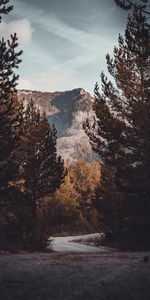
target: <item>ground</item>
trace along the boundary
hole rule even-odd
[[[150,300],[150,263],[143,262],[144,256],[150,254],[142,252],[129,252],[107,251],[103,248],[98,252],[77,252],[73,253],[69,252],[37,253],[31,254],[24,253],[20,254],[1,254],[0,259],[0,300],[49,300],[53,299],[60,300],[72,300],[76,299],[89,300]]]

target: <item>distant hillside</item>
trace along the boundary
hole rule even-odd
[[[95,155],[92,150],[88,139],[82,127],[83,122],[85,121],[87,117],[92,118],[93,114],[92,106],[93,102],[93,99],[90,94],[83,89],[79,88],[70,91],[49,93],[50,92],[43,92],[26,90],[22,90],[18,91],[19,99],[23,100],[25,105],[32,99],[41,111],[45,111],[47,116],[50,123],[54,123],[58,133],[58,150],[61,155],[66,159],[79,159],[90,160],[95,159]]]

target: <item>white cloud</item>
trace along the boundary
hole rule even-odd
[[[68,89],[72,89],[73,88],[78,87],[78,83],[75,87],[75,82],[76,80],[75,75],[70,69],[70,71],[66,69],[67,70],[59,69],[59,71],[58,68],[56,70],[52,69],[48,71],[42,72],[38,74],[34,74],[30,77],[27,78],[29,79],[20,78],[18,88],[21,89],[27,89],[38,90],[49,91],[64,90],[64,86],[68,86]]]
[[[118,28],[114,21],[114,26],[104,28],[105,24],[104,19],[106,18],[101,11],[94,11],[92,16],[94,20],[103,20],[103,22],[94,21],[92,27],[83,28],[75,27],[66,20],[63,20],[54,14],[53,11],[45,11],[41,9],[33,7],[24,1],[24,3],[19,0],[14,0],[15,4],[14,17],[21,18],[29,19],[36,30],[31,43],[24,48],[23,63],[20,68],[20,79],[19,88],[43,90],[48,91],[71,89],[75,87],[82,86],[87,90],[92,91],[97,78],[102,70],[106,71],[106,66],[105,55],[107,52],[111,53],[118,36]],[[43,35],[41,41],[40,38],[43,31]],[[38,36],[38,31],[40,28],[39,34]],[[41,42],[42,39],[45,43]]]
[[[55,16],[54,15],[50,15],[49,17],[41,15],[40,19],[38,20],[38,24],[42,24],[41,25],[45,31],[52,33],[63,39],[65,39],[73,44],[75,44],[79,46],[80,47],[87,49],[93,49],[97,44],[101,46],[101,49],[104,49],[106,45],[108,46],[110,42],[113,38],[112,33],[113,35],[115,31],[114,29],[110,29],[108,33],[109,39],[110,40],[106,39],[106,30],[103,34],[101,30],[100,33],[89,32],[78,29],[71,26],[59,19]]]
[[[0,25],[0,36],[4,37],[5,38],[9,38],[10,34],[12,34],[16,32],[19,39],[19,44],[24,44],[30,42],[31,40],[33,29],[32,29],[30,21],[29,21],[26,19],[21,19],[23,20],[19,20],[7,23],[6,22],[2,22]]]
[[[54,34],[62,39],[66,40],[72,44],[72,47],[70,51],[72,51],[72,57],[70,58],[66,56],[63,62],[60,62],[61,65],[69,70],[78,71],[87,66],[91,64],[96,65],[99,63],[104,66],[105,64],[105,56],[107,52],[111,53],[113,49],[115,38],[117,42],[118,33],[118,29],[114,28],[110,28],[104,31],[100,28],[100,33],[97,29],[90,32],[83,30],[75,28],[66,23],[55,16],[51,14],[49,17],[41,15],[40,19],[38,20],[38,24],[40,24],[43,29],[43,31],[47,31],[47,33]],[[56,51],[53,55],[55,60],[53,65],[57,65],[57,47]],[[62,47],[63,52],[63,42],[60,40]],[[58,55],[59,58],[59,52]]]

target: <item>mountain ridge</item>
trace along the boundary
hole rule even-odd
[[[94,98],[87,92],[82,88],[77,88],[69,91],[59,92],[60,91],[52,92],[46,92],[27,90],[19,90],[18,93],[19,100],[23,100],[25,106],[32,99],[35,104],[41,111],[45,111],[47,117],[50,123],[54,124],[57,130],[58,138],[58,151],[65,160],[70,159],[75,159],[92,160],[95,156],[91,148],[88,137],[86,135],[83,129],[83,122],[88,118],[93,118],[93,111],[92,107]]]

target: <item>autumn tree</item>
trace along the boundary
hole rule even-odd
[[[77,162],[72,163],[70,173],[71,181],[75,182],[74,183],[74,190],[75,188],[77,195],[78,193],[78,205],[81,212],[86,218],[90,218],[90,214],[92,206],[92,203],[95,192],[95,190],[99,182],[100,178],[100,167],[98,162],[87,163],[87,162],[81,160],[75,161]]]
[[[92,163],[88,163],[84,161],[78,160],[80,161],[69,161],[64,164],[67,169],[67,175],[64,180],[60,188],[50,197],[46,197],[42,207],[43,215],[47,216],[44,218],[47,228],[51,229],[52,227],[57,232],[61,232],[62,230],[76,232],[91,230],[96,227],[97,223],[97,212],[93,207],[93,203],[95,192],[96,187],[99,182],[100,174],[100,167],[98,162],[94,161]]]
[[[71,177],[71,173],[72,165],[69,163],[65,163],[65,166],[67,170],[67,174],[62,184],[59,189],[57,189],[55,193],[49,197],[45,197],[43,204],[40,210],[43,221],[41,222],[45,223],[45,228],[49,233],[50,235],[51,231],[59,233],[65,230],[66,231],[73,231],[71,232],[78,230],[77,228],[77,224],[79,220],[80,214],[78,202],[79,195],[75,189],[74,187],[75,183],[74,182],[74,178]]]
[[[150,43],[150,27],[141,8],[136,6],[133,10],[133,14],[129,16],[125,32],[125,38],[119,35],[119,46],[114,48],[114,57],[106,56],[108,70],[113,79],[113,83],[103,73],[101,74],[102,86],[102,92],[100,92],[97,84],[95,88],[95,99],[93,107],[95,114],[95,120],[92,126],[88,120],[84,125],[85,130],[90,139],[93,149],[100,155],[102,162],[102,170],[101,183],[97,194],[96,205],[98,207],[101,221],[103,225],[103,229],[106,233],[111,232],[115,239],[119,239],[124,236],[125,231],[132,231],[136,228],[140,238],[144,235],[139,233],[143,227],[145,232],[150,230],[150,224],[149,220],[150,214],[150,188],[149,184],[150,174],[150,162],[149,158],[150,144]]]

